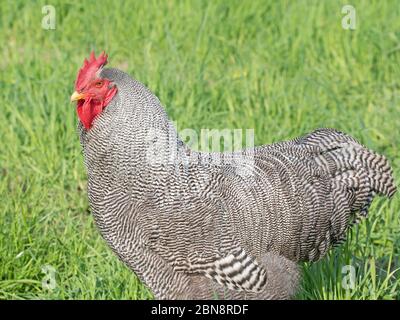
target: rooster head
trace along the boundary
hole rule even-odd
[[[77,101],[77,111],[80,121],[87,130],[91,128],[92,123],[95,117],[100,114],[112,99],[118,90],[111,81],[105,78],[100,78],[100,73],[104,65],[106,65],[108,56],[104,52],[96,58],[93,50],[90,55],[89,60],[85,59],[82,67],[79,71],[75,83],[75,91],[71,97],[71,101]]]

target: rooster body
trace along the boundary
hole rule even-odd
[[[349,227],[361,217],[365,216],[375,193],[391,196],[395,191],[391,168],[385,158],[367,149],[351,137],[333,129],[320,129],[294,140],[232,152],[218,153],[206,153],[193,151],[182,142],[159,101],[145,86],[117,69],[102,69],[97,76],[109,80],[117,90],[111,101],[94,120],[90,130],[80,123],[79,132],[88,174],[88,193],[91,209],[100,232],[111,248],[139,277],[152,291],[157,299],[283,299],[292,297],[296,291],[299,279],[298,261],[317,261],[324,256],[330,247],[343,241]]]

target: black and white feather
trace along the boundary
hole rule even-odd
[[[99,230],[112,249],[147,285],[159,299],[210,299],[214,298],[237,299],[289,299],[295,292],[299,278],[298,261],[315,261],[324,256],[330,247],[344,240],[348,228],[366,214],[375,194],[392,196],[396,191],[390,166],[385,158],[366,148],[350,136],[332,129],[320,129],[294,140],[247,149],[232,153],[202,153],[191,150],[181,141],[160,102],[145,86],[116,69],[103,69],[100,76],[109,79],[118,87],[118,92],[111,102],[95,120],[90,131],[78,125],[88,174],[88,194],[92,211]]]

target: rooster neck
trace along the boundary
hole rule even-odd
[[[101,76],[111,80],[117,86],[118,92],[101,114],[96,117],[91,128],[87,131],[80,123],[79,127],[81,143],[83,147],[86,167],[88,171],[89,183],[101,186],[113,181],[124,184],[124,178],[133,175],[146,176],[153,166],[162,165],[173,166],[182,162],[182,160],[190,150],[178,137],[177,132],[173,124],[169,119],[164,109],[156,96],[151,93],[144,85],[132,79],[123,72],[113,69],[103,69]],[[130,181],[129,188],[135,181]]]

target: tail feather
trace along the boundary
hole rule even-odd
[[[332,194],[334,201],[334,207],[330,221],[330,243],[336,244],[342,241],[345,237],[345,233],[348,227],[357,222],[363,217],[367,216],[369,208],[376,194],[384,196],[392,197],[396,191],[396,187],[391,168],[387,159],[382,155],[368,149],[362,145],[353,138],[336,130],[330,129],[320,129],[300,139],[296,140],[296,143],[311,146],[317,147],[318,153],[315,158],[315,163],[325,172],[330,176],[331,182]]]

